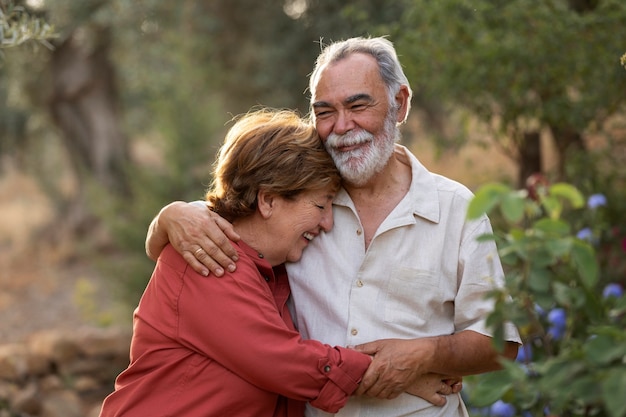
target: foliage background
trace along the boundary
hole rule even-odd
[[[626,4],[620,0],[361,0],[342,2],[327,0],[183,0],[176,2],[149,0],[0,0],[0,180],[18,173],[34,179],[51,212],[25,243],[7,233],[0,237],[10,261],[26,248],[52,263],[88,262],[99,270],[110,296],[134,306],[154,265],[142,253],[146,227],[154,215],[167,201],[199,199],[208,180],[211,160],[232,117],[256,105],[297,108],[304,114],[308,113],[307,78],[322,43],[351,36],[388,35],[395,44],[415,93],[412,116],[404,129],[403,141],[432,169],[474,187],[486,181],[498,181],[513,188],[525,188],[530,174],[541,173],[547,183],[562,181],[575,185],[582,195],[603,194],[608,202],[600,217],[571,216],[573,232],[592,225],[596,231],[600,282],[625,284],[624,253],[626,196],[625,177],[626,149],[624,103],[626,99],[626,71],[620,61],[626,50]],[[102,326],[116,321],[106,310],[89,316]],[[104,295],[82,288],[81,303],[89,305]],[[25,189],[4,196],[13,203]],[[503,231],[508,226],[496,217],[493,223]],[[493,160],[502,161],[488,170]]]

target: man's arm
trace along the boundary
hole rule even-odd
[[[514,342],[506,342],[504,352],[496,352],[491,337],[469,330],[452,335],[405,340],[395,339],[384,339],[356,346],[357,350],[374,356],[374,360],[364,376],[357,394],[363,394],[380,398],[392,398],[405,391],[423,374],[430,373],[464,376],[493,371],[501,368],[500,358],[515,359],[519,345]]]
[[[237,254],[229,240],[238,241],[240,238],[229,222],[211,211],[204,204],[179,202],[173,202],[161,209],[159,213],[152,221],[149,227],[145,245],[147,255],[155,261],[168,242],[177,250],[196,272],[206,276],[210,271],[217,276],[222,276],[225,268],[234,272]]]

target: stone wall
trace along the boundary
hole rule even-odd
[[[129,349],[132,331],[128,329],[81,328],[73,331],[48,330],[34,334],[22,343],[0,345],[0,417],[98,417],[102,400],[112,391],[116,376],[129,364]]]

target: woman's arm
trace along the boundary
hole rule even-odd
[[[179,201],[167,204],[152,221],[149,227],[145,245],[147,255],[155,261],[167,243],[171,243],[195,271],[206,277],[210,272],[217,276],[222,276],[225,270],[234,271],[237,254],[229,240],[238,241],[240,238],[229,222],[209,210],[204,202],[187,203]]]
[[[165,288],[164,284],[159,285],[159,279],[182,280],[182,286],[176,297],[176,310],[178,314],[176,333],[180,343],[184,346],[214,360],[243,379],[263,389],[302,401],[310,401],[312,405],[330,412],[336,412],[357,388],[363,374],[371,362],[371,357],[354,350],[326,345],[314,340],[303,340],[297,331],[289,327],[280,315],[289,314],[286,305],[288,290],[285,282],[275,291],[284,291],[284,305],[281,309],[266,282],[248,256],[241,258],[236,273],[226,273],[222,279],[204,279],[185,265],[173,250],[167,249],[159,258],[153,279],[157,280],[153,288]],[[262,272],[269,277],[271,273],[270,269]],[[270,285],[276,285],[270,278]],[[152,300],[160,298],[153,295]]]

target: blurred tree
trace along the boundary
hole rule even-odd
[[[63,144],[82,193],[79,201],[103,203],[90,192],[94,183],[112,197],[122,196],[119,205],[112,204],[109,216],[146,224],[159,206],[174,199],[196,199],[203,193],[199,186],[208,183],[209,164],[231,117],[257,104],[299,108],[303,114],[308,112],[307,79],[322,44],[352,36],[391,34],[416,92],[414,103],[440,131],[448,126],[442,109],[461,106],[493,129],[503,150],[524,165],[524,175],[541,168],[537,138],[544,131],[552,131],[564,162],[567,149],[584,145],[583,136],[621,108],[625,75],[619,64],[625,8],[618,0],[571,4],[565,0],[552,0],[530,7],[523,1],[478,0],[471,3],[449,0],[435,2],[367,0],[339,3],[333,0],[184,0],[176,3],[157,0],[32,0],[39,8],[30,10],[25,1],[19,3],[27,13],[53,24],[59,37],[50,42],[55,48],[4,48],[6,58],[0,72],[0,107],[1,152],[16,146],[28,147],[30,158],[49,158],[47,147],[57,141]],[[66,194],[51,186],[54,169],[34,162],[65,220],[70,219]],[[143,229],[134,227],[137,235],[123,237],[138,248],[144,236]],[[146,147],[159,156],[145,157]]]
[[[48,231],[55,237],[64,233],[88,235],[98,225],[88,204],[90,188],[95,185],[112,197],[127,197],[130,192],[126,171],[129,160],[129,139],[122,129],[116,70],[111,58],[112,43],[111,22],[97,21],[96,17],[100,9],[108,5],[107,0],[90,0],[78,3],[52,2],[42,3],[42,8],[51,20],[59,23],[60,36],[51,42],[53,47],[47,56],[41,57],[45,72],[29,80],[30,97],[37,106],[47,109],[51,120],[57,128],[72,170],[77,189],[65,199],[57,199],[59,217]]]
[[[28,8],[24,1],[18,0],[0,0],[0,49],[15,47],[30,42],[35,41],[51,48],[49,40],[54,38],[56,35],[52,26],[47,23],[37,11]]]
[[[86,172],[107,190],[122,195],[127,195],[129,191],[125,171],[125,167],[128,161],[128,141],[126,135],[122,132],[118,109],[119,101],[117,92],[116,71],[110,59],[111,41],[110,27],[93,25],[89,25],[75,29],[54,48],[49,65],[52,87],[48,102],[53,121],[60,129],[75,171],[80,174]]]
[[[47,23],[43,14],[35,10],[28,8],[24,1],[0,0],[0,138],[0,157],[6,160],[11,156],[18,166],[23,163],[26,138],[26,128],[27,112],[21,108],[8,105],[11,88],[8,77],[5,49],[14,48],[19,46],[24,47],[33,42],[51,49],[50,40],[57,37],[53,27]]]
[[[215,83],[220,86],[227,106],[237,112],[246,111],[251,105],[262,104],[277,107],[298,108],[303,114],[309,111],[308,99],[305,94],[308,83],[308,78],[322,43],[347,37],[370,34],[375,29],[380,35],[386,26],[398,19],[403,9],[385,0],[358,0],[345,4],[330,0],[274,0],[262,2],[251,0],[219,0],[200,3],[196,20],[213,46],[198,57],[203,60],[212,60],[217,69]]]
[[[520,166],[518,182],[522,185],[528,176],[542,169],[540,135],[545,131],[550,133],[558,153],[557,177],[565,177],[565,167],[569,151],[585,151],[585,135],[603,128],[603,123],[623,108],[625,102],[626,76],[619,63],[626,34],[626,3],[619,0],[553,0],[547,1],[503,0],[480,0],[469,2],[446,0],[431,2],[408,0],[406,12],[395,28],[394,37],[416,90],[433,102],[445,102],[467,109],[494,133],[498,146]]]
[[[212,59],[217,68],[214,83],[221,86],[225,106],[235,113],[247,111],[251,106],[258,104],[280,107],[303,108],[303,101],[298,86],[302,86],[302,54],[298,52],[304,50],[301,25],[285,13],[283,9],[284,0],[273,0],[261,2],[245,0],[198,2],[199,16],[211,16],[212,26],[204,26],[207,42],[211,42],[210,56],[201,52],[200,58],[205,60]]]

